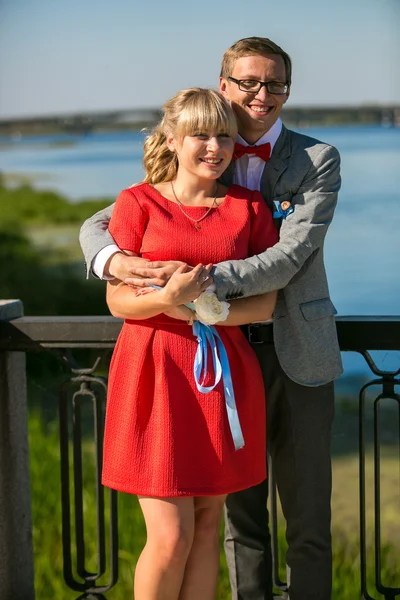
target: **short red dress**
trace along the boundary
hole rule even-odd
[[[202,496],[226,494],[253,486],[266,478],[266,422],[264,388],[261,371],[256,357],[240,328],[216,326],[228,354],[237,409],[245,443],[243,448],[235,450],[227,416],[222,380],[211,392],[204,394],[197,389],[193,372],[194,359],[198,343],[188,323],[162,315],[147,320],[125,320],[114,351],[110,367],[106,416],[102,481],[104,485],[128,493],[157,497]],[[119,247],[136,253],[150,260],[180,260],[192,265],[214,263],[232,259],[242,259],[261,252],[277,242],[278,236],[271,213],[259,192],[232,185],[223,202],[206,216],[199,231],[175,203],[165,198],[149,184],[144,183],[121,192],[117,200],[110,224],[110,231]],[[185,212],[197,220],[204,214],[206,208],[185,206]]]

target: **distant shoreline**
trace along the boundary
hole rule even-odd
[[[160,109],[135,109],[131,110],[102,111],[20,118],[0,119],[0,136],[14,138],[26,135],[69,133],[108,132],[117,131],[139,131],[144,128],[151,128],[157,123],[160,117]],[[380,125],[388,127],[400,127],[400,104],[389,106],[297,107],[284,107],[282,114],[283,119],[289,126],[300,127],[351,125]]]

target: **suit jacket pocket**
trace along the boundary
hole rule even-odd
[[[337,311],[332,302],[329,298],[323,298],[300,304],[299,307],[303,316],[305,320],[310,321],[320,319],[329,316],[333,316],[337,314]]]

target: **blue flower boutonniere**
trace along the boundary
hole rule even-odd
[[[294,209],[292,205],[289,201],[283,201],[281,204],[280,202],[275,200],[273,202],[275,206],[276,210],[273,214],[273,218],[279,218],[286,219],[288,215],[289,215],[294,212]]]

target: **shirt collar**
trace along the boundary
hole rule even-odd
[[[258,145],[270,142],[271,148],[272,153],[273,148],[281,133],[282,129],[282,122],[279,117],[274,124],[254,145],[258,146]],[[237,140],[238,142],[246,146],[252,145],[254,144],[248,144],[238,133]]]

